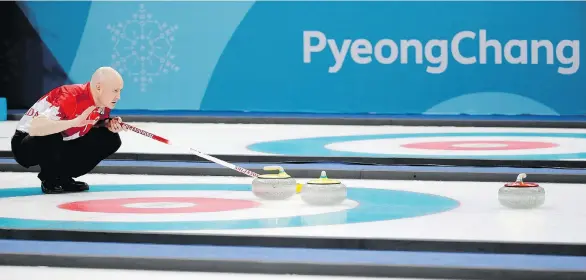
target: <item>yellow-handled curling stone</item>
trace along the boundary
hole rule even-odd
[[[266,171],[279,171],[275,174],[261,174],[252,181],[252,191],[254,195],[262,199],[269,200],[285,200],[295,195],[297,191],[297,185],[296,180],[286,173],[281,166],[266,166],[262,169]]]
[[[344,184],[337,180],[329,179],[327,176],[325,171],[322,171],[319,179],[308,181],[303,187],[301,194],[301,198],[306,204],[313,205],[323,206],[339,204],[345,200],[347,196],[347,188]]]
[[[520,173],[515,182],[506,184],[499,189],[498,196],[500,204],[508,208],[521,209],[529,209],[536,208],[544,204],[545,198],[545,189],[536,183],[531,183],[522,181],[528,176],[524,173]]]

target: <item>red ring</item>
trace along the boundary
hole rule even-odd
[[[230,211],[257,207],[262,204],[257,202],[246,200],[232,199],[210,198],[178,197],[145,197],[143,198],[125,198],[79,201],[59,205],[58,208],[74,211],[82,212],[132,214],[159,214],[182,213],[209,212]],[[193,206],[173,208],[139,208],[125,207],[125,205],[135,203],[193,203]]]
[[[400,147],[417,149],[438,150],[511,150],[534,149],[551,148],[559,146],[558,144],[548,142],[514,141],[503,141],[481,140],[476,141],[447,141],[429,142],[411,143],[403,145]],[[487,144],[489,145],[494,144],[505,145],[505,147],[460,147],[456,145],[464,145],[467,144]]]
[[[530,188],[539,187],[539,184],[535,183],[529,183],[525,182],[521,183],[517,182],[512,182],[514,183],[508,183],[504,185],[505,187],[516,188]]]

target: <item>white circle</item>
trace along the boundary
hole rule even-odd
[[[185,208],[192,207],[196,205],[195,203],[191,203],[169,202],[147,202],[145,203],[133,203],[121,205],[124,207],[129,208],[154,209],[166,209],[181,208]]]
[[[463,143],[459,144],[455,144],[451,145],[452,147],[467,148],[499,148],[508,147],[508,145],[507,144],[489,143]]]
[[[425,156],[429,155],[442,156],[461,156],[476,155],[481,156],[518,155],[549,154],[560,154],[581,153],[586,152],[586,139],[576,138],[524,137],[478,136],[478,137],[471,136],[469,137],[429,137],[397,138],[337,142],[325,146],[326,149],[349,152],[377,154],[412,155],[418,155]],[[419,149],[402,147],[402,145],[425,142],[443,142],[461,141],[520,141],[547,142],[556,144],[558,146],[549,148],[498,150],[453,150]]]

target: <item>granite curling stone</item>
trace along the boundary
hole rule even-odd
[[[500,204],[506,207],[516,209],[531,209],[536,208],[544,204],[545,198],[545,192],[544,188],[535,183],[522,182],[527,176],[524,172],[518,175],[516,182],[512,183],[508,183],[499,189],[498,196]]]
[[[328,179],[325,171],[322,171],[319,179],[309,181],[303,186],[301,194],[301,199],[306,203],[310,205],[316,205],[323,206],[340,204],[342,202],[347,198],[347,187],[338,180]]]
[[[266,200],[285,200],[296,194],[297,188],[296,180],[287,174],[281,166],[267,166],[263,169],[267,171],[272,170],[278,170],[278,174],[266,174],[260,175],[252,181],[252,192],[257,197]]]

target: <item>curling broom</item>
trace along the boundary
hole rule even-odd
[[[223,166],[252,177],[257,177],[260,175],[250,170],[241,167],[208,155],[201,152],[195,149],[189,147],[188,150],[194,154],[198,156]],[[170,142],[172,141],[157,135],[133,126],[126,123],[121,123],[122,127],[126,129],[134,132],[157,141],[170,145],[176,145]]]
[[[244,168],[208,155],[201,152],[195,149],[189,147],[189,148],[183,147],[198,156],[218,164],[236,171],[251,177],[255,178],[259,176],[259,174]],[[173,145],[170,140],[131,125],[125,123],[121,123],[122,127],[126,129],[134,132],[144,136],[168,145]],[[263,170],[278,170],[278,167],[272,166],[266,166]],[[299,193],[301,192],[302,184],[297,183],[296,192]]]

